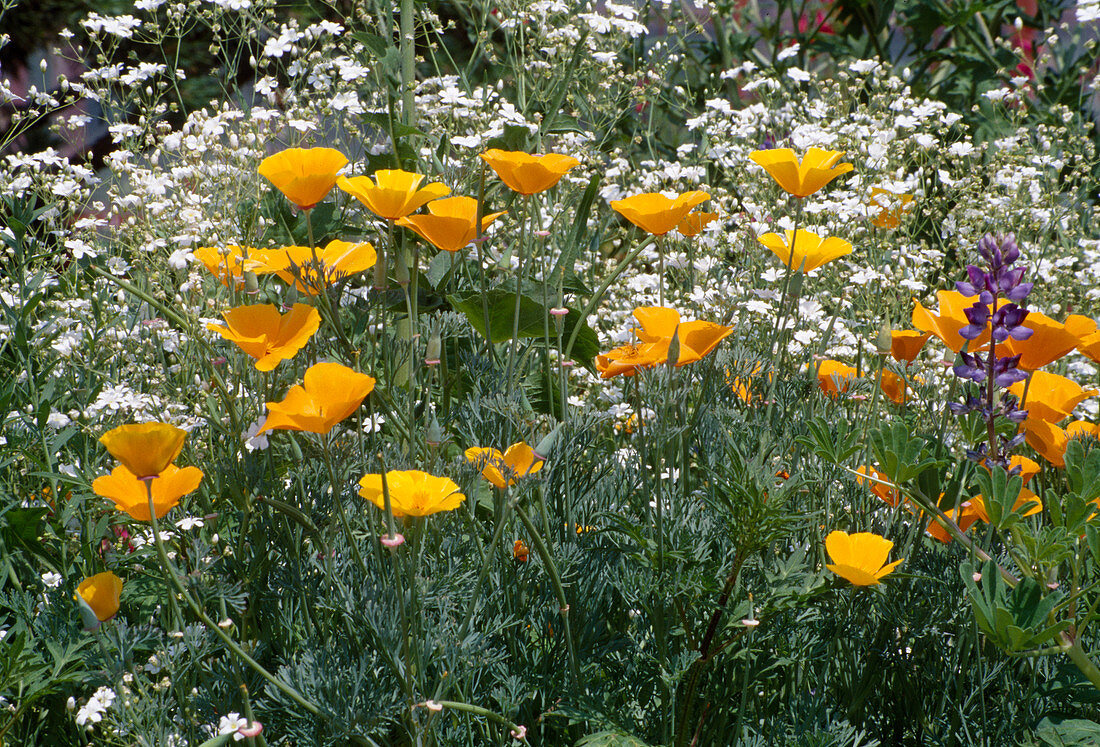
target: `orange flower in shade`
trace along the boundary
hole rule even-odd
[[[906,381],[900,376],[888,370],[883,370],[880,385],[881,391],[892,401],[896,404],[902,404],[905,400],[907,389]]]
[[[1039,498],[1034,492],[1027,488],[1021,488],[1020,493],[1015,502],[1013,508],[1013,512],[1019,512],[1026,503],[1035,503],[1022,515],[1026,517],[1042,512],[1042,504]],[[980,494],[975,496],[970,500],[971,510],[977,518],[987,524],[991,522],[985,505],[983,496]]]
[[[389,493],[392,513],[396,517],[421,517],[444,511],[454,510],[466,499],[455,482],[445,477],[437,477],[421,471],[410,470],[406,471],[390,471],[386,473],[386,487]],[[360,487],[359,494],[376,505],[379,509],[385,510],[385,499],[381,474],[367,474],[359,482]]]
[[[123,465],[117,465],[110,474],[96,478],[91,485],[95,494],[113,501],[117,509],[140,521],[151,521],[146,485]],[[192,466],[180,468],[170,464],[151,483],[156,518],[160,519],[179,503],[180,499],[197,489],[204,475],[202,471]]]
[[[123,586],[123,580],[110,571],[96,574],[83,580],[78,586],[73,600],[83,601],[95,615],[99,622],[104,622],[117,614],[120,607],[120,597]]]
[[[480,155],[506,185],[515,192],[525,195],[532,195],[546,190],[554,186],[571,169],[581,162],[574,157],[558,154],[531,155],[520,151],[505,151],[498,149],[490,149]]]
[[[180,453],[187,434],[186,431],[166,423],[153,422],[149,423],[122,425],[102,435],[99,440],[109,453],[139,479],[152,479],[164,471]]]
[[[666,234],[676,228],[692,209],[710,199],[710,194],[700,191],[691,191],[678,195],[674,200],[660,193],[645,193],[610,202],[609,206],[633,224],[651,234],[660,236]]]
[[[513,551],[513,555],[514,559],[520,562],[527,562],[529,558],[529,550],[523,539],[518,539],[514,542]]]
[[[400,219],[396,224],[411,229],[438,249],[450,252],[458,252],[472,242],[478,236],[477,221],[478,200],[464,195],[428,202],[428,214],[419,214]],[[497,218],[506,213],[504,211],[482,215],[481,232]]]
[[[839,159],[845,154],[841,151],[830,151],[811,146],[800,161],[792,149],[771,149],[754,151],[750,156],[751,160],[762,166],[785,191],[799,198],[804,198],[817,192],[831,181],[854,168],[851,163],[838,163]]]
[[[826,550],[834,563],[825,566],[831,571],[857,586],[866,586],[879,584],[880,579],[892,572],[903,560],[885,564],[894,543],[878,535],[871,533],[859,533],[851,534],[841,531],[832,531],[826,539]]]
[[[329,148],[290,148],[265,158],[258,167],[258,172],[267,179],[293,203],[303,210],[311,209],[327,195],[337,181],[337,172],[348,164],[348,159],[339,151]]]
[[[537,473],[543,467],[543,461],[536,456],[532,448],[522,441],[509,446],[503,454],[498,449],[473,447],[464,451],[467,461],[481,468],[483,476],[496,487],[502,489],[515,484],[516,479]]]
[[[595,365],[597,370],[603,379],[609,379],[619,375],[633,376],[637,370],[651,367],[666,361],[668,352],[668,343],[647,343],[643,344],[627,344],[596,356]]]
[[[1039,370],[1031,373],[1030,382],[1024,381],[1015,383],[1009,387],[1009,391],[1022,401],[1026,389],[1027,397],[1020,407],[1028,412],[1028,417],[1053,423],[1057,423],[1069,417],[1076,406],[1083,401],[1100,393],[1097,389],[1085,390],[1075,382],[1065,377]]]
[[[900,362],[912,363],[920,352],[931,335],[930,331],[922,332],[914,330],[891,331],[891,354],[894,359]]]
[[[1100,426],[1083,421],[1073,421],[1063,429],[1058,426],[1036,418],[1028,417],[1023,424],[1026,442],[1038,453],[1056,467],[1065,467],[1064,456],[1068,439],[1082,437],[1100,438]]]
[[[383,219],[396,220],[407,216],[429,202],[450,195],[450,189],[442,183],[430,183],[422,187],[420,185],[425,176],[401,170],[380,170],[375,172],[373,179],[367,176],[341,177],[335,182],[341,189],[353,196],[372,212]]]
[[[706,321],[681,322],[679,313],[672,309],[664,307],[639,307],[634,310],[633,315],[643,327],[633,330],[642,343],[664,344],[666,353],[674,335],[678,335],[680,348],[676,366],[680,367],[700,360],[712,351],[724,339],[732,333],[733,328]]]
[[[1030,458],[1020,455],[1013,455],[1010,459],[1008,468],[1013,469],[1019,467],[1019,473],[1022,478],[1025,487],[1033,477],[1038,474],[1041,468],[1039,464]]]
[[[897,506],[901,499],[900,491],[893,484],[887,476],[872,467],[862,466],[856,471],[868,477],[857,477],[857,483],[861,485],[867,485],[872,493],[890,506]]]
[[[769,249],[787,266],[794,270],[809,272],[833,260],[851,253],[854,249],[848,241],[835,237],[823,238],[808,230],[798,229],[796,237],[793,231],[788,230],[782,235],[775,233],[769,233],[759,236],[758,240]]]
[[[1027,340],[1016,340],[1010,337],[997,345],[997,356],[1020,355],[1019,368],[1030,371],[1034,371],[1062,357],[1075,349],[1080,341],[1078,337],[1067,331],[1064,325],[1038,312],[1032,311],[1024,319],[1023,326],[1034,332]]]
[[[692,237],[698,234],[709,224],[718,218],[718,213],[714,212],[701,212],[697,211],[689,214],[677,225],[676,230],[684,237]]]
[[[255,368],[261,371],[272,371],[281,361],[291,359],[309,340],[319,327],[321,319],[317,310],[305,304],[296,303],[286,315],[280,315],[276,306],[272,304],[235,307],[223,313],[227,326],[208,324],[207,329],[217,332],[224,338],[234,342],[246,353],[256,359]]]
[[[758,362],[753,365],[751,372],[747,375],[743,376],[733,376],[729,370],[726,371],[726,380],[736,395],[747,404],[751,403],[753,397],[752,388],[753,378],[759,374],[763,368],[763,364]],[[770,381],[772,377],[769,373],[768,380]]]
[[[951,509],[944,512],[949,519],[953,520],[961,531],[965,532],[981,517],[970,500],[962,503],[958,509]],[[948,544],[954,540],[951,534],[933,518],[926,529],[927,533],[941,543]]]
[[[357,243],[333,240],[322,249],[298,246],[285,247],[265,253],[257,259],[245,261],[245,268],[258,274],[276,274],[286,283],[294,285],[300,292],[315,296],[325,287],[347,276],[370,269],[377,261],[377,255],[372,245],[366,242]],[[319,274],[317,262],[321,265]]]
[[[210,247],[201,247],[193,250],[193,256],[201,262],[210,273],[220,280],[222,285],[228,287],[231,278],[237,286],[243,284],[244,261],[242,253],[247,252],[250,257],[257,250],[247,247],[243,248],[236,245],[228,245],[222,248]]]
[[[305,372],[303,384],[292,386],[282,402],[267,402],[268,415],[258,433],[276,429],[303,431],[326,434],[337,424],[352,414],[374,388],[375,379],[337,363],[324,362],[313,365]]]
[[[939,315],[932,314],[918,302],[915,303],[912,319],[913,326],[922,332],[928,332],[936,336],[953,351],[959,353],[965,343],[969,342],[967,350],[973,353],[989,343],[990,337],[988,327],[976,340],[968,341],[959,334],[959,330],[970,324],[965,315],[965,309],[972,306],[977,301],[977,296],[964,296],[958,291],[941,290],[936,293],[939,301]],[[1031,315],[1025,321],[1023,326],[1029,326]]]
[[[835,396],[842,392],[846,392],[854,379],[858,378],[857,369],[853,367],[834,360],[823,360],[817,368],[817,377],[819,386],[824,393],[830,396]]]
[[[913,196],[909,194],[897,194],[874,186],[869,201],[869,207],[873,208],[875,213],[870,219],[871,223],[879,228],[888,229],[896,228],[900,223],[901,215],[905,212],[907,207],[913,200]]]

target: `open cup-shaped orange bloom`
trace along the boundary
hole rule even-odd
[[[900,492],[887,476],[872,467],[862,466],[856,471],[868,477],[857,477],[857,483],[861,485],[867,485],[872,493],[890,506],[897,506],[901,499]]]
[[[1100,426],[1083,421],[1074,421],[1068,424],[1065,429],[1037,418],[1029,417],[1023,423],[1026,443],[1055,467],[1065,467],[1064,457],[1068,439],[1080,437],[1100,438]]]
[[[710,194],[700,191],[691,191],[678,195],[674,200],[660,193],[645,193],[609,202],[610,206],[630,222],[649,233],[658,236],[666,234],[676,228],[692,209],[710,199]]]
[[[286,283],[294,285],[300,292],[315,296],[327,286],[347,276],[362,272],[374,266],[377,261],[376,251],[370,243],[332,240],[322,249],[298,246],[291,246],[263,253],[258,259],[246,261],[245,268],[258,274],[276,274]]]
[[[117,509],[140,521],[151,521],[146,484],[123,465],[117,465],[111,474],[96,478],[91,485],[95,494],[113,501]],[[181,468],[169,464],[151,483],[155,516],[160,519],[179,503],[180,499],[197,489],[203,477],[203,472],[194,466]]]
[[[854,169],[852,163],[838,163],[839,159],[844,155],[843,151],[830,151],[815,147],[810,147],[800,162],[792,149],[771,149],[754,151],[749,157],[765,169],[785,191],[799,198],[804,198],[817,192],[835,178]]]
[[[1077,350],[1094,362],[1100,363],[1100,331],[1095,320],[1090,317],[1074,314],[1067,317],[1064,324],[1065,330],[1079,339]]]
[[[149,479],[155,477],[164,471],[180,453],[187,434],[186,431],[166,423],[152,422],[151,423],[131,424],[120,426],[102,435],[99,440],[102,445],[138,479]]]
[[[981,517],[971,501],[965,501],[956,509],[950,509],[944,512],[948,518],[955,522],[959,529],[964,533]],[[953,537],[939,522],[932,518],[926,529],[927,533],[941,543],[948,544],[953,541]]]
[[[290,148],[263,159],[257,171],[267,179],[293,203],[303,210],[310,210],[325,197],[337,181],[337,172],[348,164],[348,159],[336,149],[320,147],[307,149]]]
[[[871,533],[859,533],[851,534],[841,531],[832,531],[826,539],[826,550],[834,563],[825,566],[831,571],[858,586],[866,586],[879,584],[881,578],[891,573],[903,560],[885,564],[894,543],[881,536]]]
[[[851,253],[854,249],[850,243],[837,237],[822,238],[815,233],[804,229],[798,229],[797,236],[790,230],[784,231],[784,235],[769,233],[759,236],[758,240],[769,249],[787,266],[794,270],[809,272],[833,260]]]
[[[920,352],[932,333],[928,331],[923,332],[914,330],[897,330],[891,332],[891,357],[900,362],[912,363]]]
[[[522,441],[509,446],[503,454],[498,449],[473,447],[464,451],[467,461],[481,467],[483,476],[497,488],[503,489],[514,484],[517,478],[521,478],[538,472],[543,467],[543,461],[536,456],[532,448]]]
[[[243,284],[244,262],[243,254],[247,251],[250,258],[256,250],[251,248],[245,248],[235,245],[228,245],[222,248],[214,247],[199,247],[192,252],[193,256],[203,264],[206,269],[220,281],[222,285],[228,287],[230,279],[238,286]]]
[[[668,342],[657,342],[655,343],[627,344],[596,356],[595,367],[603,379],[609,379],[619,375],[632,376],[640,369],[649,368],[666,361],[668,353]]]
[[[1022,400],[1026,388],[1027,398],[1020,407],[1028,412],[1028,417],[1054,423],[1058,423],[1070,416],[1074,408],[1083,401],[1100,393],[1097,389],[1084,390],[1079,384],[1063,376],[1039,370],[1031,373],[1029,383],[1025,381],[1017,382],[1008,388],[1011,393]]]
[[[458,485],[448,478],[434,476],[418,470],[398,471],[386,472],[386,486],[389,494],[392,512],[395,517],[421,517],[444,511],[455,510],[465,499],[465,495],[461,493]],[[385,511],[385,500],[381,474],[367,474],[359,482],[360,487],[359,494]]]
[[[324,362],[313,365],[305,372],[303,384],[292,386],[282,402],[267,402],[268,415],[258,433],[276,429],[301,431],[326,434],[337,424],[352,414],[374,388],[375,379],[337,363]]]
[[[964,345],[969,342],[968,351],[975,352],[990,342],[990,335],[988,325],[986,330],[975,340],[968,341],[960,335],[959,330],[970,324],[964,312],[978,300],[976,296],[965,296],[957,291],[940,290],[936,293],[939,301],[939,315],[933,314],[916,301],[912,315],[912,323],[920,332],[928,332],[938,337],[949,348],[958,354]],[[1030,313],[1023,326],[1029,326]],[[1006,354],[1002,352],[997,353],[1001,356]]]
[[[124,581],[112,572],[107,571],[85,578],[78,586],[74,599],[82,600],[94,614],[99,622],[106,621],[118,613],[120,606],[120,596]]]
[[[640,324],[642,328],[633,330],[642,343],[664,344],[665,358],[674,335],[679,339],[679,353],[676,366],[680,367],[700,360],[715,349],[718,344],[732,333],[733,328],[711,322],[698,320],[689,322],[682,322],[678,312],[669,307],[636,307],[633,314]]]
[[[319,327],[321,319],[317,310],[305,304],[297,302],[287,314],[281,315],[274,304],[235,307],[223,313],[227,325],[208,324],[207,329],[217,332],[224,338],[233,342],[246,353],[256,359],[255,368],[261,371],[272,371],[281,361],[291,359],[309,340]]]
[[[536,194],[552,187],[571,169],[581,162],[574,157],[558,154],[531,155],[520,151],[505,151],[498,149],[490,149],[480,155],[506,185],[515,192],[525,195]]]
[[[883,370],[880,384],[880,388],[886,397],[896,404],[900,405],[904,403],[908,386],[905,379],[891,371]]]
[[[1064,325],[1039,312],[1030,311],[1024,320],[1023,326],[1033,331],[1032,335],[1025,340],[1016,340],[1010,337],[997,345],[997,356],[1021,355],[1018,368],[1029,371],[1034,371],[1059,359],[1075,349],[1080,343],[1079,338],[1067,330]]]
[[[385,219],[394,220],[407,216],[431,201],[447,196],[451,190],[444,184],[435,182],[420,186],[425,176],[401,170],[379,170],[372,176],[341,177],[336,181],[339,187],[356,198],[366,207],[378,216]]]
[[[709,224],[718,218],[718,212],[706,212],[696,211],[690,213],[682,219],[675,229],[683,236],[690,238],[698,234]]]
[[[817,369],[817,377],[819,386],[824,393],[832,397],[848,390],[852,382],[859,376],[856,368],[835,360],[822,360]]]
[[[1043,507],[1039,498],[1034,492],[1027,488],[1021,488],[1019,495],[1014,503],[1013,512],[1020,512],[1025,505],[1030,503],[1034,504],[1021,514],[1026,517],[1040,513]],[[982,495],[978,494],[970,500],[971,510],[975,516],[986,524],[990,523],[990,518]]]
[[[868,204],[873,214],[870,218],[871,223],[879,228],[888,229],[896,228],[900,223],[901,215],[905,212],[907,207],[913,201],[913,196],[909,194],[897,194],[881,188],[873,187]]]
[[[397,221],[397,225],[409,228],[440,250],[451,252],[458,252],[478,237],[477,220],[478,200],[464,195],[428,202],[428,214],[412,215]],[[482,215],[481,232],[498,217],[505,214],[504,211]]]

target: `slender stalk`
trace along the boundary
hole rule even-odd
[[[650,246],[652,242],[645,242],[625,256],[606,279],[595,291],[575,324],[563,353],[563,357],[568,359],[584,322],[593,312],[602,299],[608,288],[614,283],[627,267],[642,251]]]

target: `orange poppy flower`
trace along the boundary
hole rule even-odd
[[[337,172],[348,164],[348,159],[334,148],[290,148],[263,159],[257,171],[267,179],[293,203],[303,210],[311,209],[326,196],[337,181]]]
[[[520,562],[527,562],[529,558],[529,550],[523,539],[518,539],[514,542],[513,551],[513,555],[514,559]]]
[[[579,160],[573,157],[559,154],[532,155],[521,151],[505,151],[498,149],[490,149],[480,155],[506,185],[515,192],[525,195],[530,195],[544,191],[556,185],[565,173],[579,164]]]
[[[752,390],[752,379],[761,372],[763,368],[763,364],[758,362],[753,365],[751,372],[745,376],[733,376],[729,370],[726,371],[726,380],[736,395],[747,404],[751,403],[753,397]],[[770,381],[772,377],[769,373],[768,380]]]
[[[881,390],[890,400],[899,405],[904,402],[907,390],[907,383],[902,377],[888,370],[883,370],[880,385]]]
[[[660,193],[645,193],[610,202],[611,207],[630,222],[649,233],[658,236],[666,234],[676,228],[692,209],[710,199],[710,194],[700,191],[690,191],[671,199]]]
[[[110,571],[96,574],[85,579],[78,585],[74,599],[82,600],[91,610],[95,615],[99,622],[106,621],[118,613],[120,606],[120,596],[123,585],[122,579]]]
[[[430,214],[414,215],[398,220],[397,225],[409,228],[439,249],[450,252],[458,252],[472,242],[478,236],[477,221],[478,200],[463,195],[429,202],[427,207]],[[505,214],[504,211],[482,215],[481,232],[497,218]]]
[[[833,260],[851,253],[854,249],[850,243],[837,237],[822,238],[815,233],[804,229],[798,229],[796,237],[793,231],[788,230],[782,235],[775,233],[767,233],[758,237],[758,241],[768,248],[787,266],[794,270],[805,272],[809,272]]]
[[[939,301],[939,315],[932,314],[918,302],[915,303],[912,319],[913,326],[922,332],[928,332],[936,336],[953,351],[959,353],[965,343],[969,342],[968,350],[973,353],[989,343],[990,336],[988,327],[976,340],[968,341],[959,334],[959,330],[970,324],[965,315],[965,309],[973,305],[977,300],[977,296],[964,296],[958,291],[941,290],[936,293]],[[1026,327],[1030,319],[1030,314],[1025,322]]]
[[[857,586],[877,585],[882,578],[892,572],[902,561],[900,559],[892,563],[885,564],[894,543],[878,535],[871,533],[859,533],[851,534],[841,531],[832,531],[826,539],[826,550],[834,563],[825,565],[829,570]]]
[[[341,189],[355,197],[366,207],[381,218],[395,220],[406,217],[425,204],[450,194],[450,188],[438,182],[420,186],[425,176],[401,170],[378,170],[373,176],[340,177],[336,183]]]
[[[352,414],[374,388],[375,379],[337,363],[323,362],[314,365],[305,372],[303,384],[292,386],[282,402],[267,402],[268,415],[258,433],[276,429],[303,431],[326,434],[337,424]]]
[[[1030,383],[1023,381],[1015,383],[1008,388],[1016,397],[1022,399],[1026,388],[1027,398],[1020,407],[1028,412],[1028,417],[1054,423],[1058,423],[1070,416],[1074,408],[1083,401],[1100,393],[1096,389],[1085,390],[1075,382],[1065,377],[1039,370],[1032,373],[1030,377]]]
[[[861,485],[867,485],[872,493],[890,506],[897,506],[901,499],[901,494],[897,487],[893,485],[887,476],[872,467],[862,466],[856,471],[868,477],[856,477],[857,483]]]
[[[913,330],[900,330],[891,332],[891,354],[894,359],[900,362],[912,363],[923,348],[932,333]]]
[[[186,431],[166,423],[152,422],[148,423],[122,425],[102,435],[98,441],[120,462],[139,479],[152,479],[164,471],[180,453],[187,434]]]
[[[237,286],[243,284],[244,262],[243,255],[246,250],[250,257],[255,249],[247,247],[243,248],[236,245],[228,245],[222,248],[210,247],[199,247],[192,252],[193,256],[203,264],[206,269],[220,281],[222,285],[228,287],[231,278]]]
[[[417,470],[386,472],[386,484],[389,494],[392,513],[396,517],[421,517],[444,511],[455,510],[466,498],[456,483],[445,477],[439,477]],[[379,508],[385,511],[385,499],[381,474],[367,474],[359,482],[359,495],[374,503]]]
[[[833,397],[848,390],[852,382],[859,376],[856,368],[834,360],[823,360],[817,368],[817,377],[819,386],[826,395]]]
[[[227,325],[208,324],[205,328],[219,333],[222,337],[235,343],[246,353],[256,359],[255,368],[261,371],[272,371],[281,361],[291,359],[309,340],[319,327],[321,319],[317,310],[305,304],[296,303],[286,315],[280,315],[277,307],[273,304],[236,307],[222,313]]]
[[[294,285],[300,292],[310,295],[316,295],[327,286],[348,276],[370,269],[377,261],[377,255],[373,246],[366,242],[357,243],[333,240],[322,249],[298,246],[285,247],[265,253],[257,259],[245,261],[245,268],[258,274],[277,274],[284,282]],[[318,273],[318,261],[321,266]]]
[[[1024,505],[1030,502],[1035,503],[1027,511],[1022,514],[1026,517],[1037,514],[1042,511],[1042,504],[1040,499],[1034,492],[1027,488],[1021,488],[1020,493],[1015,502],[1013,508],[1013,512],[1017,512],[1021,510]],[[990,523],[988,511],[985,505],[983,496],[980,494],[975,496],[970,500],[971,510],[977,518],[987,524]]]
[[[515,484],[516,479],[537,473],[543,467],[543,461],[536,456],[532,448],[522,441],[509,446],[503,454],[498,449],[473,447],[464,451],[467,461],[481,467],[483,476],[496,487],[502,489]]]
[[[1100,334],[1096,321],[1089,317],[1078,315],[1071,315],[1066,318],[1064,325],[1065,330],[1078,338],[1079,342],[1077,347],[1078,351],[1096,363],[1100,363]]]
[[[624,345],[596,356],[595,365],[597,370],[603,379],[609,379],[619,375],[633,376],[640,369],[649,368],[666,361],[668,352],[668,342],[658,342],[656,343],[632,344]]]
[[[718,344],[732,333],[733,328],[706,321],[681,322],[679,313],[672,309],[664,307],[639,307],[634,310],[633,315],[643,327],[633,330],[642,343],[664,344],[666,355],[674,335],[678,335],[680,348],[676,366],[680,367],[700,360],[715,349]]]
[[[1011,337],[998,345],[998,355],[1021,355],[1018,367],[1023,370],[1034,371],[1062,357],[1075,349],[1080,342],[1079,338],[1066,330],[1064,325],[1039,312],[1031,311],[1024,320],[1023,325],[1034,332],[1027,340],[1016,340]]]
[[[831,151],[811,146],[800,161],[792,149],[770,149],[754,151],[750,156],[751,160],[762,166],[785,191],[799,198],[804,198],[817,192],[831,181],[854,168],[851,163],[838,163],[839,159],[845,154],[841,151]]]
[[[875,213],[870,219],[872,224],[879,228],[888,229],[896,228],[900,223],[901,215],[905,212],[907,207],[913,200],[913,196],[909,194],[897,194],[881,188],[873,187],[869,201],[869,206],[876,209]]]
[[[1020,467],[1019,473],[1023,480],[1025,487],[1029,482],[1040,470],[1040,465],[1033,460],[1022,455],[1014,455],[1010,458],[1009,465],[1009,469]]]
[[[146,484],[123,465],[117,465],[109,475],[100,476],[93,481],[92,488],[95,494],[113,501],[118,510],[126,513],[138,521],[151,521]],[[158,519],[162,518],[173,508],[179,504],[181,498],[197,489],[204,475],[202,471],[192,466],[180,468],[171,463],[151,483],[155,513]]]
[[[958,509],[951,509],[944,512],[948,518],[954,521],[960,530],[964,533],[981,517],[971,501],[966,501],[961,504]],[[941,543],[948,544],[955,539],[933,518],[926,529],[927,533]]]
[[[710,223],[714,221],[718,218],[718,213],[714,212],[703,212],[697,211],[688,214],[677,226],[676,229],[682,236],[690,238],[698,234]]]

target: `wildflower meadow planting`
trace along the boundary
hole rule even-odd
[[[1100,745],[1100,55],[1098,0],[630,0],[294,0],[0,0],[0,745],[565,745],[581,747],[740,745]]]

